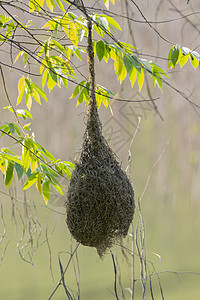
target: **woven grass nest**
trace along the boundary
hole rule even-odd
[[[90,97],[88,106],[86,128],[83,139],[83,145],[79,160],[75,164],[75,168],[72,175],[68,190],[66,204],[66,210],[67,216],[66,221],[69,229],[73,237],[79,242],[84,245],[92,247],[96,247],[98,254],[102,257],[108,247],[109,249],[115,240],[126,236],[131,222],[132,222],[135,205],[134,200],[134,192],[130,182],[127,176],[118,163],[115,155],[107,143],[102,134],[102,128],[96,105],[95,90],[94,55],[92,45],[92,22],[88,19],[88,43],[87,47],[89,72],[90,78]]]
[[[120,237],[126,237],[131,222],[132,222],[135,204],[134,203],[134,192],[130,182],[127,176],[118,163],[114,154],[108,145],[102,134],[101,126],[97,110],[90,102],[88,110],[86,129],[84,134],[82,150],[80,155],[80,159],[76,162],[68,190],[66,205],[67,215],[66,221],[69,229],[73,237],[79,242],[84,245],[92,247],[96,247],[98,253],[101,257],[107,248],[111,247],[113,242]]]

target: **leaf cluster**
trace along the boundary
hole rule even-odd
[[[191,64],[196,70],[198,66],[200,69],[200,55],[195,51],[188,49],[190,48],[179,46],[181,45],[174,45],[170,50],[168,56],[168,68],[173,68],[178,64],[179,64],[181,68],[186,64],[188,60],[189,60]]]
[[[24,66],[22,72],[26,70],[28,76],[22,75],[18,82],[18,94],[16,105],[25,105],[27,109],[22,108],[16,109],[10,105],[5,108],[15,115],[17,122],[7,122],[0,127],[1,135],[6,135],[14,139],[21,147],[21,154],[18,155],[6,148],[1,149],[1,170],[3,174],[5,185],[10,186],[15,171],[19,179],[23,176],[27,176],[24,190],[35,184],[38,190],[43,196],[46,202],[48,201],[51,187],[55,188],[62,194],[62,187],[59,183],[59,176],[65,176],[70,178],[73,165],[68,162],[58,160],[35,140],[34,135],[28,134],[31,129],[31,123],[26,119],[33,119],[31,112],[33,103],[36,102],[41,105],[42,99],[48,102],[47,90],[49,94],[55,87],[69,87],[69,82],[76,85],[70,98],[77,97],[77,105],[83,103],[88,104],[89,98],[90,83],[87,75],[82,74],[76,65],[77,61],[84,61],[86,54],[86,39],[88,34],[87,21],[89,17],[92,21],[93,27],[93,48],[95,57],[101,62],[107,63],[112,60],[117,80],[121,83],[128,77],[132,86],[137,82],[140,92],[145,82],[145,72],[150,76],[153,84],[163,91],[163,80],[169,77],[165,70],[153,62],[139,57],[135,48],[131,45],[118,40],[115,36],[117,31],[123,31],[116,19],[104,14],[89,14],[87,10],[80,9],[80,16],[69,9],[74,5],[78,8],[72,1],[60,0],[28,0],[28,13],[34,18],[23,24],[18,17],[6,10],[7,15],[0,15],[0,39],[3,45],[8,44],[17,49],[12,67],[18,66],[21,60]],[[170,50],[168,58],[168,69],[180,63],[181,67],[186,63],[189,57],[195,69],[199,64],[199,54],[181,46],[175,45]],[[106,87],[96,82],[96,100],[98,109],[103,104],[106,108],[110,103],[110,99],[115,98],[115,94]],[[37,64],[41,81],[36,83],[31,75],[32,63]],[[43,22],[43,28],[35,28],[34,17],[39,17]],[[30,48],[28,41],[25,45],[17,40],[20,36],[32,41]],[[110,3],[115,4],[115,0],[104,0],[105,5],[108,10]],[[39,29],[41,34],[35,34]],[[4,4],[0,4],[3,10]]]

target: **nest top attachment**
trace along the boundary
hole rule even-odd
[[[116,239],[126,236],[133,217],[135,205],[134,200],[134,192],[130,182],[127,176],[117,161],[115,155],[107,143],[102,134],[101,124],[96,106],[94,83],[94,59],[93,52],[90,41],[88,36],[88,59],[90,79],[90,99],[88,107],[86,128],[83,139],[83,144],[80,159],[76,162],[68,190],[66,205],[67,217],[66,221],[69,229],[73,237],[79,242],[84,245],[92,247],[96,247],[98,254],[102,257],[108,247],[109,249]]]

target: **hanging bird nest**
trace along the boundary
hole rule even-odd
[[[66,221],[69,229],[73,237],[79,242],[84,245],[92,247],[96,247],[99,255],[102,256],[106,249],[111,247],[113,242],[118,238],[126,236],[131,222],[132,222],[135,204],[134,203],[134,192],[130,182],[127,176],[118,163],[115,155],[107,143],[102,134],[101,124],[97,110],[94,89],[90,88],[90,101],[88,107],[86,128],[83,139],[83,144],[80,159],[76,162],[68,190],[66,205],[67,217]],[[93,63],[89,59],[89,71]]]

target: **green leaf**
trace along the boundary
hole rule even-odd
[[[21,164],[21,160],[16,156],[6,153],[2,153],[1,151],[1,153],[3,156],[4,157],[10,161],[15,162],[19,164]]]
[[[96,24],[95,23],[93,28],[95,32],[96,30],[96,33],[102,37],[102,39],[104,35],[103,34],[103,30]]]
[[[66,78],[62,77],[62,79],[61,77],[62,81],[66,88],[68,88],[68,80]]]
[[[78,95],[81,90],[83,87],[85,83],[85,79],[84,81],[81,81],[75,88],[72,95],[69,99],[73,98]]]
[[[189,54],[185,55],[182,55],[180,59],[180,63],[179,61],[180,64],[181,69],[187,62],[189,58]]]
[[[52,13],[54,8],[55,7],[54,2],[53,0],[52,0],[46,0],[47,7],[51,10]]]
[[[87,101],[87,90],[84,88],[83,88],[79,95],[77,103],[76,107],[77,106],[85,100]]]
[[[17,104],[18,106],[21,102],[25,91],[25,86],[22,91],[18,96],[17,100]]]
[[[108,22],[106,18],[102,15],[100,15],[98,19],[98,21],[100,25],[103,29],[105,29],[106,32],[108,29]]]
[[[14,134],[15,132],[15,128],[13,123],[9,123],[8,125],[11,133]]]
[[[17,109],[16,112],[18,116],[23,117],[23,119],[29,118],[33,119],[32,114],[28,111],[24,109]]]
[[[116,57],[116,58],[114,62],[114,67],[117,77],[118,80],[120,77],[123,65],[123,63],[121,59],[117,54]]]
[[[44,183],[42,187],[42,194],[44,199],[47,205],[50,195],[50,190],[51,190],[50,186],[50,182],[48,181],[44,182]]]
[[[137,56],[133,55],[131,55],[130,58],[133,65],[137,71],[137,72],[141,72],[141,65],[139,61],[138,60]]]
[[[37,172],[33,174],[32,174],[25,183],[22,189],[23,190],[25,190],[29,188],[36,182],[38,178],[38,174],[40,173]]]
[[[127,71],[128,74],[132,68],[132,64],[133,65],[131,60],[130,59],[128,55],[124,55],[123,60],[123,62]]]
[[[179,56],[179,46],[177,45],[173,47],[171,53],[171,60],[174,67],[175,67],[176,63],[177,64]]]
[[[35,12],[34,11],[36,6],[35,5],[34,1],[33,0],[29,0],[29,13]]]
[[[21,77],[18,83],[18,95],[19,93],[17,101],[17,105],[19,105],[23,97],[25,90],[25,80],[24,76],[22,77]]]
[[[15,125],[15,130],[17,134],[21,137],[21,133],[18,125],[15,124],[14,127]]]
[[[28,88],[30,93],[33,93],[32,84],[32,82],[26,78],[25,79],[25,83]]]
[[[64,163],[70,167],[71,169],[75,169],[75,163],[73,163],[69,161],[63,161],[63,163]]]
[[[6,186],[10,186],[11,183],[13,178],[14,172],[14,164],[12,162],[8,161],[8,165],[6,170],[5,183]]]
[[[65,48],[58,42],[56,40],[52,40],[52,41],[57,48],[63,53],[67,54],[67,52]]]
[[[69,24],[69,37],[72,43],[75,47],[76,48],[78,44],[78,40],[79,41],[77,29],[75,24],[74,21],[71,21]]]
[[[101,40],[97,42],[96,45],[96,51],[99,61],[101,61],[104,56],[104,49],[105,51],[104,42]]]
[[[30,112],[32,105],[32,96],[29,92],[25,94],[25,97],[26,105]]]
[[[47,81],[47,85],[49,90],[50,93],[51,91],[56,85],[56,83],[48,73]]]
[[[29,131],[31,130],[29,126],[32,124],[30,123],[26,124],[23,126],[23,128],[24,130]]]
[[[54,154],[52,154],[48,151],[42,146],[38,143],[37,144],[38,148],[42,150],[43,154],[51,161],[55,161],[55,157],[52,155]]]
[[[23,57],[24,65],[26,68],[27,60],[27,53],[25,52],[23,52]]]
[[[20,180],[24,173],[24,169],[22,165],[17,163],[15,163],[15,169],[17,174],[18,180]]]
[[[68,165],[63,162],[61,162],[60,161],[59,166],[64,173],[70,178],[71,178],[71,171]]]
[[[49,178],[52,180],[54,180],[54,182],[56,182],[57,185],[58,183],[56,179],[55,181],[55,176],[56,177],[59,177],[59,175],[54,171],[46,165],[45,164],[41,164],[41,168],[43,171],[47,176]]]
[[[60,0],[55,0],[61,10],[64,12],[66,11],[63,5]]]
[[[64,194],[60,186],[57,184],[52,183],[52,184],[59,193],[64,196]]]
[[[193,55],[195,54],[190,53],[190,59],[191,63],[195,69],[197,68],[199,64],[199,60]]]
[[[22,53],[25,53],[22,51],[20,51],[16,57],[14,63],[18,60]]]
[[[106,15],[101,15],[104,16],[106,18],[109,24],[110,25],[118,29],[118,30],[122,30],[119,24],[111,17]]]
[[[41,195],[42,190],[41,192],[41,177],[39,172],[38,175],[36,183],[36,187],[38,190]]]
[[[58,76],[55,70],[55,68],[54,70],[53,68],[49,70],[49,73],[51,77],[56,84],[58,83]]]
[[[152,76],[154,84],[155,85],[157,83],[161,91],[163,91],[162,86],[162,80],[161,75],[157,72],[153,72],[153,78]]]
[[[140,74],[138,71],[137,74],[137,80],[139,88],[139,91],[141,91],[144,81],[144,72],[142,68]]]
[[[104,0],[104,3],[107,9],[109,9],[109,0]]]
[[[120,85],[122,83],[125,78],[127,74],[126,68],[125,67],[123,63],[122,66],[122,67],[119,78],[120,82]]]
[[[43,6],[44,2],[44,0],[37,0],[37,5],[38,3],[37,10],[39,12]]]
[[[144,59],[140,59],[141,64],[142,64],[147,71],[151,74],[152,74],[151,66],[148,60]]]
[[[48,101],[47,97],[45,93],[36,83],[32,82],[32,85],[34,88],[45,101],[48,102]],[[43,75],[44,77],[44,74]]]
[[[41,102],[39,93],[34,89],[33,92],[33,94],[35,101],[41,105]]]

